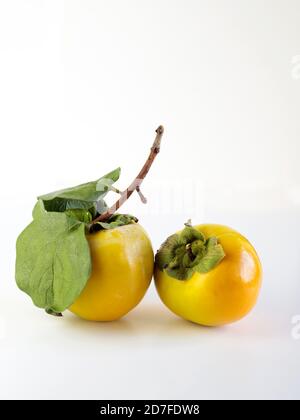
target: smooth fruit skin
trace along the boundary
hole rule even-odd
[[[256,304],[262,284],[262,267],[256,251],[246,238],[237,232],[225,226],[217,225],[201,225],[194,227],[207,237],[216,236],[226,253],[225,259],[209,273],[205,274],[196,273],[190,280],[182,281],[169,277],[165,272],[160,271],[158,267],[155,268],[155,282],[160,298],[169,309],[182,318],[204,326],[220,326],[238,321],[247,315]]]
[[[150,284],[153,275],[154,257],[151,243],[144,229],[138,224],[133,224],[109,230],[102,231],[88,236],[91,251],[93,272],[84,290],[80,296],[69,309],[73,313],[86,320],[95,321],[111,321],[116,320],[124,316],[138,304],[144,296]]]

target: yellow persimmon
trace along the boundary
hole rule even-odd
[[[153,273],[154,257],[151,243],[144,229],[138,224],[132,224],[108,230],[105,230],[88,235],[88,241],[90,246],[92,261],[92,273],[85,288],[79,297],[69,309],[75,314],[84,319],[94,321],[111,321],[116,320],[124,316],[138,304],[145,294],[150,284]]]
[[[165,242],[156,257],[155,282],[157,290],[162,301],[172,312],[185,319],[206,326],[219,326],[235,322],[246,316],[256,304],[262,284],[262,267],[256,251],[247,239],[237,232],[227,227],[218,225],[201,225],[195,227],[187,226],[184,231],[174,235]]]

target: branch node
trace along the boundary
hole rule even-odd
[[[158,154],[160,151],[162,137],[164,133],[164,128],[162,125],[158,127],[156,131],[157,135],[156,139],[155,140],[151,150],[155,153]]]
[[[138,186],[136,189],[137,192],[143,204],[147,204],[147,199],[143,194],[141,191],[140,187]]]

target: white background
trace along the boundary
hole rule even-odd
[[[300,313],[300,249],[299,245],[300,171],[299,163],[300,141],[300,4],[298,0],[64,0],[0,0],[0,172],[1,194],[0,219],[0,398],[183,398],[300,398],[300,341],[293,338],[292,318]],[[145,207],[134,196],[123,210],[136,214],[151,236],[155,248],[191,216],[194,223],[215,222],[230,225],[249,237],[260,253],[265,271],[264,285],[258,306],[251,316],[238,324],[221,329],[205,329],[177,319],[163,307],[152,287],[142,304],[122,321],[111,324],[85,323],[68,314],[62,319],[53,319],[31,305],[30,300],[18,291],[14,282],[15,239],[29,222],[36,195],[95,179],[120,165],[124,172],[119,186],[124,189],[140,168],[152,143],[156,127],[162,123],[167,127],[162,150],[143,187],[150,203]]]

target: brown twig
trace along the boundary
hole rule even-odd
[[[156,137],[154,142],[149,156],[141,171],[132,183],[121,195],[118,201],[110,208],[104,213],[93,220],[92,225],[96,224],[98,222],[103,222],[107,220],[130,198],[134,191],[137,191],[141,197],[143,197],[142,201],[146,201],[145,197],[141,193],[140,187],[142,183],[147,175],[156,157],[160,151],[161,142],[164,132],[164,127],[160,126],[156,131]]]
[[[147,199],[143,194],[139,186],[138,188],[137,186],[136,190],[143,204],[147,204]]]

